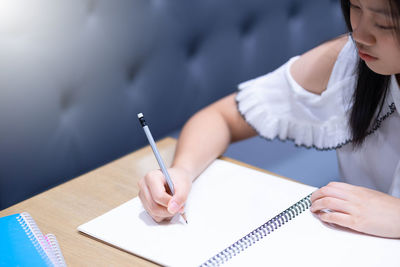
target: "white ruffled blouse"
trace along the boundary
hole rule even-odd
[[[356,48],[350,36],[348,41],[339,54],[331,74],[327,88],[321,95],[314,94],[301,87],[293,78],[290,72],[290,67],[299,57],[293,57],[285,64],[273,72],[249,81],[240,84],[236,99],[239,111],[250,125],[263,137],[269,139],[293,140],[296,145],[311,147],[321,150],[336,149],[341,177],[344,182],[362,186],[381,191],[400,198],[400,91],[399,86],[393,74],[384,106],[370,134],[366,139],[361,148],[353,149],[351,142],[351,133],[348,123],[348,117],[351,106],[351,98],[355,88],[356,80],[355,68],[358,60]]]

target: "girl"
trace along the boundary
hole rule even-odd
[[[139,196],[146,210],[158,222],[170,218],[175,214],[182,211],[193,181],[213,160],[222,154],[230,143],[259,134],[267,138],[292,139],[296,144],[321,149],[336,149],[343,183],[333,182],[313,193],[311,211],[317,214],[322,221],[335,224],[369,234],[400,239],[400,90],[398,84],[400,80],[400,0],[342,0],[341,5],[350,35],[341,36],[289,61],[274,72],[239,85],[238,92],[223,98],[195,114],[185,125],[181,133],[173,163],[169,171],[175,186],[175,196],[170,196],[166,191],[164,177],[158,169],[149,173],[139,182]],[[332,212],[321,212],[327,209]]]

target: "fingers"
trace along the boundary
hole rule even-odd
[[[344,227],[350,228],[354,228],[354,225],[353,220],[351,215],[343,213],[337,212],[328,212],[326,213],[322,212],[324,213],[319,213],[318,216],[321,220],[327,223],[331,223]]]
[[[350,228],[354,228],[354,214],[357,214],[356,206],[354,205],[353,200],[352,194],[356,187],[345,183],[332,182],[327,185],[314,192],[311,197],[312,204],[310,210],[316,214],[321,220],[327,223],[332,223],[341,226]]]
[[[172,214],[178,213],[179,212],[183,212],[183,207],[186,202],[191,186],[190,187],[191,183],[189,185],[188,181],[182,180],[175,182],[175,194],[172,198],[168,204],[168,211]]]
[[[169,202],[169,198],[164,204],[165,205],[161,205],[154,200],[152,195],[150,192],[149,188],[145,182],[143,178],[139,183],[140,190],[139,193],[139,197],[144,207],[149,214],[156,222],[160,222],[166,219],[169,219],[173,216],[168,211],[166,207],[168,202]],[[170,199],[172,197],[168,195]]]
[[[183,212],[184,206],[191,187],[192,182],[188,175],[184,171],[177,168],[169,169],[169,173],[173,179],[175,193],[173,197],[166,191],[166,182],[164,176],[160,170],[156,170],[149,173],[143,178],[138,183],[140,189],[139,192],[139,197],[144,207],[156,222],[160,222],[166,219],[170,219],[174,215],[179,212]]]
[[[159,222],[163,220],[164,218],[168,218],[172,216],[167,210],[165,206],[160,205],[153,200],[151,195],[146,185],[144,185],[139,192],[139,198],[140,198],[142,202],[144,207],[148,212],[154,219],[155,221]]]
[[[351,207],[351,205],[348,205],[348,202],[344,200],[336,198],[330,197],[324,197],[314,201],[310,209],[313,212],[319,212],[327,210],[349,214],[352,212]]]
[[[349,196],[348,192],[350,189],[350,185],[343,183],[336,182],[332,182],[328,184],[328,185],[321,188],[313,193],[311,197],[311,202],[313,203],[318,199],[326,197],[331,197],[340,199],[344,200],[348,200],[348,196]]]
[[[184,210],[184,204],[186,201],[186,197],[185,197],[174,195],[173,197],[168,204],[168,210],[171,214],[175,214],[179,212],[182,213]]]
[[[158,204],[162,206],[167,207],[171,199],[171,196],[166,192],[165,181],[164,175],[163,175],[161,171],[157,170],[149,173],[145,176],[145,181],[148,189],[151,195],[153,200]]]

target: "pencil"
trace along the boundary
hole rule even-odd
[[[174,186],[167,170],[164,163],[158,150],[155,142],[148,126],[144,118],[143,113],[138,113],[140,114],[137,114],[139,120],[148,140],[152,149],[158,163],[163,173],[167,183],[169,189],[172,195],[176,194],[175,193]],[[188,222],[185,214],[184,212],[180,214],[187,224]]]

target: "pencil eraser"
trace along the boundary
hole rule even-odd
[[[143,117],[143,113],[141,113],[137,114],[137,115],[139,119]]]

